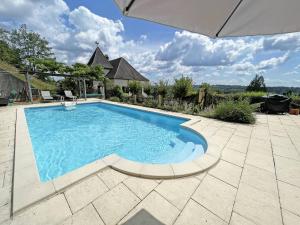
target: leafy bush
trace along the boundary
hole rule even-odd
[[[120,98],[115,96],[114,97],[110,97],[109,100],[115,102],[120,102]]]
[[[120,86],[116,85],[117,86],[114,86],[112,90],[112,94],[114,97],[118,97],[120,100],[122,98],[123,94],[122,88]]]
[[[130,81],[128,85],[128,86],[130,90],[133,94],[137,94],[141,91],[142,87],[140,83],[141,82],[135,81]]]
[[[181,100],[186,97],[193,93],[193,80],[191,78],[182,76],[180,79],[175,79],[175,84],[173,86],[173,91],[174,97]]]
[[[246,100],[238,101],[228,100],[230,101],[226,101],[222,102],[216,106],[215,111],[214,109],[213,117],[218,119],[231,122],[246,123],[255,123],[255,116],[253,115],[254,109],[249,103],[250,102]]]

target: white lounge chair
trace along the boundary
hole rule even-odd
[[[43,100],[46,101],[52,101],[55,99],[51,96],[50,91],[41,91],[41,95]]]
[[[66,90],[64,91],[65,95],[65,98],[73,101],[77,101],[77,97],[72,94],[72,91]]]

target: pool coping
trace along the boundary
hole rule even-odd
[[[109,167],[126,174],[144,178],[161,179],[171,179],[198,174],[208,169],[216,164],[220,159],[222,147],[213,143],[210,138],[202,135],[200,131],[191,126],[200,121],[199,117],[185,114],[172,112],[132,105],[118,103],[97,99],[99,100],[91,100],[84,102],[79,102],[79,104],[98,103],[103,103],[115,105],[151,112],[188,119],[188,121],[184,122],[181,126],[194,132],[203,137],[206,141],[208,147],[204,155],[198,157],[191,161],[171,164],[147,164],[131,161],[114,154],[108,156],[81,167],[55,179],[47,182],[41,182],[39,178],[39,174],[35,159],[27,123],[24,108],[59,106],[61,103],[50,103],[19,106],[17,109],[15,146],[14,172],[13,179],[13,205],[12,212],[14,215],[26,208],[51,196],[61,193],[68,187],[80,181],[85,178],[94,174],[107,167]]]

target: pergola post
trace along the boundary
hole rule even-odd
[[[30,81],[30,76],[28,72],[28,70],[27,68],[25,75],[27,87],[28,94],[29,100],[32,104],[33,101],[31,86]]]
[[[84,96],[85,100],[87,100],[86,91],[86,81],[87,80],[83,79],[84,89]]]
[[[78,79],[77,82],[78,82],[79,92],[79,98],[83,97],[82,96],[81,86],[80,79]]]

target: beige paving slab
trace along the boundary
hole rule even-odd
[[[131,177],[122,182],[129,188],[129,189],[137,195],[140,199],[144,199],[158,184],[157,182],[151,179],[138,178],[134,177]]]
[[[106,225],[112,225],[118,223],[123,217],[139,203],[139,198],[132,193],[125,185],[121,183],[112,189],[108,192],[101,196],[93,202],[93,204]]]
[[[283,209],[282,212],[284,225],[296,225],[300,224],[300,217],[288,211]]]
[[[233,150],[239,151],[243,153],[246,153],[247,151],[248,146],[249,142],[250,139],[248,138],[243,137],[239,136],[232,136],[228,143],[227,143],[226,147],[230,148],[231,149],[235,149]]]
[[[166,180],[161,183],[156,189],[157,192],[179,209],[182,210],[189,199],[193,193],[196,189],[200,182],[198,179],[191,177],[192,178],[187,178],[170,180]]]
[[[36,205],[22,213],[14,217],[12,222],[11,225],[28,225],[26,224],[35,225],[52,225],[57,224],[61,222],[71,215],[70,209],[69,208],[67,202],[62,194],[61,194],[52,198],[37,205]]]
[[[273,157],[258,153],[254,152],[248,152],[245,163],[250,165],[255,166],[259,168],[264,169],[270,172],[275,173]]]
[[[231,163],[229,163],[223,160],[221,160],[214,168],[210,169],[208,173],[222,180],[227,183],[232,185],[236,187],[238,187],[239,181],[241,176],[242,168]]]
[[[225,221],[229,222],[237,190],[237,189],[213,177],[208,175],[204,179],[192,197],[194,200],[202,205],[206,208],[213,212]]]
[[[53,186],[52,182],[46,182],[48,183],[43,183],[35,184],[37,183],[32,183],[26,186],[19,187],[14,189],[13,208],[13,213],[17,213],[16,212],[33,203],[44,199],[49,196],[54,194],[55,192],[54,186]]]
[[[86,179],[80,183],[70,188],[65,191],[65,195],[72,211],[73,213],[77,211],[87,205],[101,195],[109,190],[105,184],[95,175],[91,177]]]
[[[256,225],[256,224],[242,216],[234,212],[233,212],[230,223],[230,225]]]
[[[11,188],[9,187],[4,187],[0,188],[0,207],[5,205],[9,203],[8,202],[10,201],[11,192]]]
[[[100,178],[110,189],[114,187],[123,181],[127,178],[128,178],[128,176],[122,173],[121,173],[109,168],[106,169],[101,171],[97,174]]]
[[[300,187],[300,162],[298,161],[282,157],[276,156],[275,157],[275,163],[277,175],[277,179]]]
[[[275,174],[259,168],[249,165],[245,165],[240,182],[248,185],[258,189],[262,191],[270,193],[277,197],[278,194],[276,178]]]
[[[256,188],[254,188],[244,183],[240,183],[233,211],[253,222],[258,225],[264,225],[268,224],[277,225],[282,225],[282,221],[280,209],[279,199],[274,196],[274,195],[267,192],[264,192]]]
[[[279,181],[278,183],[280,199],[281,204],[282,208],[283,208],[299,216],[300,216],[300,188],[297,187],[286,183],[282,182]]]
[[[273,147],[273,151],[274,155],[280,156],[300,161],[300,155],[299,153],[294,146],[290,147],[274,146]]]
[[[137,213],[141,210],[145,210],[163,224],[169,225],[173,223],[178,215],[179,211],[176,207],[171,204],[160,195],[156,192],[155,191],[150,193],[147,197],[136,206],[119,224],[122,224],[133,217]]]
[[[272,136],[271,137],[271,141],[273,146],[275,145],[284,147],[289,146],[293,146],[293,143],[292,143],[290,138],[288,137]]]
[[[103,221],[101,219],[95,209],[90,203],[89,205],[84,208],[73,215],[66,220],[60,225],[104,225]]]
[[[226,225],[227,223],[206,209],[205,208],[194,201],[190,199],[186,206],[178,218],[175,223],[175,225],[205,225]]]
[[[239,152],[238,151],[227,148],[223,149],[223,150],[221,158],[226,161],[241,167],[243,167],[245,161],[246,155],[246,154]]]
[[[5,205],[0,207],[0,224],[1,224],[5,221],[9,220],[10,218],[10,214],[11,206],[9,203]]]

